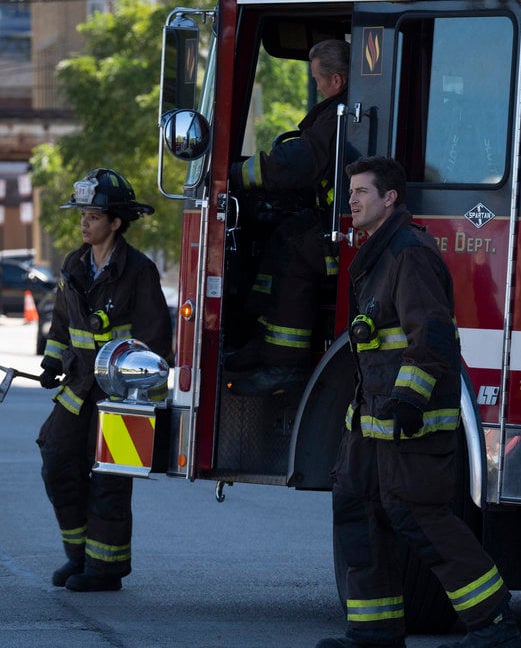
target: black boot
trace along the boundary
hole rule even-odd
[[[110,591],[116,591],[121,589],[122,585],[121,578],[113,576],[96,576],[84,573],[71,575],[65,583],[65,587],[70,590],[81,592]]]
[[[485,627],[470,632],[460,641],[448,644],[442,644],[437,648],[521,648],[521,634],[514,619],[512,618],[500,618],[500,619]]]
[[[73,575],[82,573],[84,569],[84,563],[70,560],[63,565],[54,572],[52,578],[52,585],[59,587],[64,587],[68,578]]]

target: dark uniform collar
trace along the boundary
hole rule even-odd
[[[311,108],[311,109],[304,118],[298,125],[300,131],[304,130],[312,126],[314,122],[321,113],[331,107],[335,107],[341,103],[347,103],[347,85],[340,92],[333,96],[325,99]]]
[[[369,272],[379,259],[395,234],[398,229],[412,222],[412,216],[407,210],[406,206],[403,204],[398,207],[380,227],[368,239],[360,248],[352,262],[349,270],[354,282],[365,273]]]

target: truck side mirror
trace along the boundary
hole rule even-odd
[[[187,161],[194,160],[202,156],[208,151],[210,140],[210,129],[208,121],[204,116],[197,112],[192,110],[173,110],[164,114],[161,121],[164,141],[168,149],[172,154],[176,158]]]

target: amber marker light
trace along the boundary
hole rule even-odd
[[[194,305],[192,301],[188,300],[184,303],[183,303],[179,310],[181,315],[185,320],[189,320],[193,319],[194,315]]]

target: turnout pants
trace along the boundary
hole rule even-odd
[[[266,317],[266,326],[262,356],[266,365],[306,365],[309,361],[312,335],[318,305],[320,284],[330,276],[333,283],[338,271],[338,263],[331,245],[326,242],[323,235],[323,227],[320,213],[311,209],[305,209],[297,214],[286,218],[273,232],[261,261],[249,303],[250,310]]]
[[[131,572],[131,533],[132,523],[131,504],[132,478],[91,473],[95,452],[97,420],[96,398],[92,397],[84,402],[79,415],[73,414],[57,403],[42,427],[37,441],[42,457],[42,476],[48,497],[53,507],[61,532],[65,552],[68,559],[84,565],[84,572],[96,576],[124,577]]]
[[[348,636],[370,642],[405,637],[402,573],[396,542],[397,534],[401,535],[412,549],[439,579],[456,611],[470,631],[490,623],[510,596],[492,560],[485,552],[469,528],[451,511],[450,506],[455,490],[455,456],[456,432],[439,431],[428,437],[406,440],[399,443],[363,437],[355,421],[355,428],[344,437],[333,474],[333,512],[336,537],[339,541],[348,566],[347,581]]]

